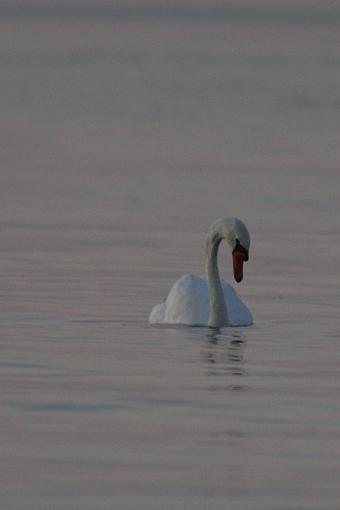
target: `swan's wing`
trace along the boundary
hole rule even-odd
[[[247,306],[241,300],[234,289],[231,285],[222,280],[222,286],[227,307],[229,319],[232,326],[250,326],[253,322],[253,318],[251,313]]]
[[[188,274],[183,276],[175,282],[166,300],[165,323],[172,323],[196,326],[208,325],[209,305],[208,289],[206,281],[199,277]]]
[[[173,285],[165,302],[155,306],[151,312],[149,319],[150,323],[157,324],[178,324],[196,326],[208,325],[209,301],[207,283],[201,278],[191,275],[184,275]]]

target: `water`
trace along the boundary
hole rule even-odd
[[[274,9],[268,2],[199,4],[185,1],[172,10],[149,3],[131,10],[132,3],[116,4],[115,10],[107,3],[0,3],[1,72],[1,224],[1,411],[1,506],[9,510],[63,508],[70,510],[145,509],[324,510],[339,509],[340,428],[339,393],[340,388],[339,247],[339,111],[340,105],[339,2],[288,2]],[[186,272],[203,273],[203,239],[211,221],[222,215],[237,215],[247,224],[252,236],[250,260],[245,267],[245,280],[236,288],[253,313],[256,323],[250,328],[229,328],[213,333],[204,328],[157,328],[147,325],[148,313],[166,294],[174,280]],[[231,261],[227,248],[221,249],[220,264],[224,278],[231,279]]]

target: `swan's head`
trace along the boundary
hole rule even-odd
[[[249,260],[250,235],[246,227],[242,221],[237,218],[224,218],[216,221],[211,227],[210,231],[213,236],[217,235],[217,237],[225,239],[228,243],[232,251],[233,261],[233,271],[236,282],[241,282],[243,278],[243,263]]]
[[[243,263],[248,261],[249,257],[250,237],[249,233],[246,227],[242,221],[236,218],[233,218],[233,227],[231,228],[228,241],[232,249],[233,263],[233,267],[234,277],[237,282],[241,282],[243,278]]]

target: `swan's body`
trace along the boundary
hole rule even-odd
[[[217,256],[219,245],[223,239],[227,241],[233,251],[234,278],[239,282],[243,277],[243,262],[248,260],[248,253],[250,242],[249,234],[244,224],[236,218],[219,219],[210,227],[206,242],[205,256],[206,260],[206,277],[199,277],[191,275],[185,275],[175,282],[166,300],[153,308],[149,317],[149,322],[153,324],[181,324],[191,326],[207,326],[211,327],[234,326],[248,326],[253,322],[251,313],[237,295],[232,286],[220,279],[217,264]]]
[[[209,296],[207,282],[205,277],[200,277],[189,274],[183,276],[175,282],[166,300],[153,308],[150,314],[149,319],[150,323],[157,324],[179,324],[191,326],[207,326],[209,318]],[[247,326],[253,324],[252,316],[249,310],[243,302],[239,298],[232,286],[222,280],[222,288],[225,301],[227,304],[229,321],[231,326]]]

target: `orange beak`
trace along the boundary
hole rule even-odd
[[[233,267],[234,277],[236,281],[238,283],[242,281],[243,277],[243,268],[244,256],[240,251],[236,250],[234,250],[232,255],[233,257]]]

